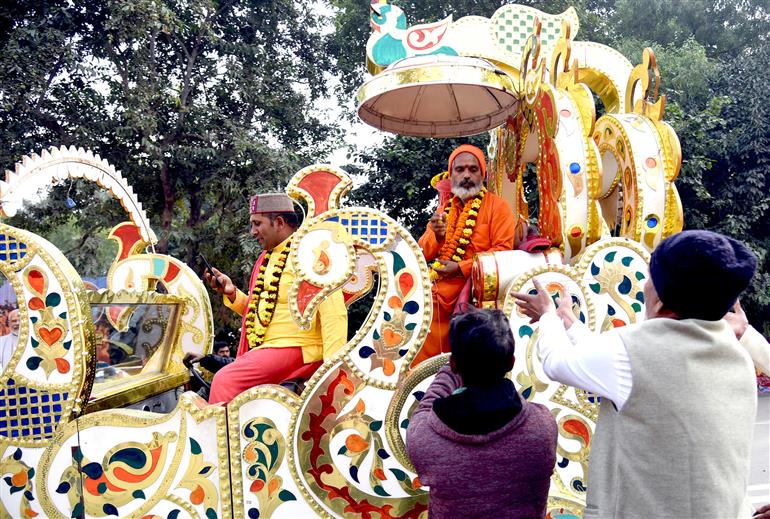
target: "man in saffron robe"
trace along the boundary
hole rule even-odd
[[[450,320],[461,293],[469,279],[474,258],[477,253],[509,250],[513,249],[516,219],[510,207],[504,199],[485,190],[482,183],[486,176],[486,160],[483,152],[475,146],[461,145],[449,157],[448,169],[452,198],[445,203],[440,203],[438,211],[429,220],[426,231],[418,242],[432,271],[433,318],[430,331],[422,348],[413,361],[413,366],[431,357],[451,350],[448,338]]]
[[[295,277],[295,268],[288,256],[292,237],[299,224],[291,199],[283,193],[256,195],[251,201],[250,231],[264,250],[253,268],[248,295],[237,289],[228,276],[213,268],[213,276],[207,272],[205,277],[213,289],[222,294],[226,306],[243,316],[241,335],[236,360],[216,372],[212,382],[209,404],[226,403],[245,390],[260,384],[278,384],[288,379],[309,378],[324,361],[334,356],[347,341],[347,313],[341,291],[331,294],[320,305],[310,330],[301,331],[291,318],[288,303],[288,295]],[[187,356],[187,363],[196,362],[198,355]]]

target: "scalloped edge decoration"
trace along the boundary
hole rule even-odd
[[[22,206],[25,195],[42,187],[66,179],[83,179],[93,182],[113,195],[128,214],[131,220],[140,230],[143,239],[152,244],[157,243],[157,238],[151,227],[145,211],[125,178],[107,161],[91,151],[80,148],[60,146],[41,151],[40,155],[35,153],[24,157],[15,166],[15,171],[6,170],[5,181],[0,180],[0,216],[13,217]]]

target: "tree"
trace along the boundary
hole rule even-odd
[[[330,63],[324,52],[323,20],[309,4],[290,0],[86,0],[82,2],[24,0],[0,5],[0,76],[0,156],[8,168],[23,155],[54,145],[69,144],[90,148],[122,170],[144,204],[160,239],[157,249],[193,264],[198,251],[203,251],[214,264],[246,283],[257,250],[247,231],[249,195],[260,190],[282,190],[291,174],[310,162],[321,159],[339,134],[333,120],[314,110],[314,99],[326,95],[326,76]],[[74,228],[99,234],[118,221],[80,222]],[[36,214],[52,216],[60,201],[51,200],[47,208],[39,207]]]

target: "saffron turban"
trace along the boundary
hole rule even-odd
[[[451,174],[453,166],[453,163],[457,156],[463,153],[470,153],[478,160],[482,174],[482,178],[486,178],[486,160],[484,152],[482,150],[475,146],[467,144],[463,144],[455,149],[450,155],[448,163],[448,170]]]

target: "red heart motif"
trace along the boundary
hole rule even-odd
[[[38,331],[40,336],[49,346],[55,344],[62,336],[63,332],[61,328],[56,328],[50,329],[41,327]]]
[[[403,337],[401,334],[393,332],[390,328],[383,330],[383,338],[386,346],[391,347],[395,346],[401,343]]]

